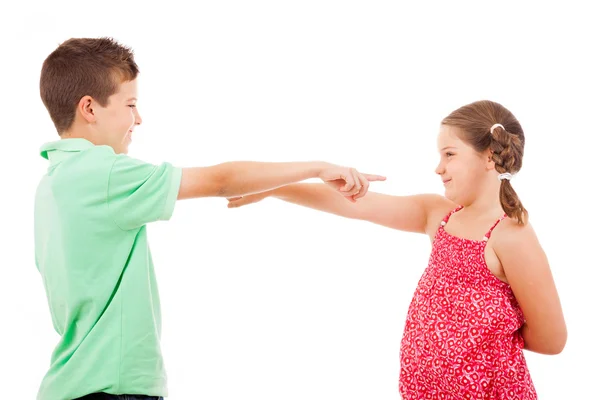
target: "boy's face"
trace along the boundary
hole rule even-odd
[[[112,147],[117,154],[127,154],[129,145],[132,140],[132,134],[136,125],[140,125],[142,120],[136,106],[137,100],[137,79],[121,83],[118,92],[109,97],[108,103],[106,107],[96,105],[95,109],[96,119],[96,127],[103,143]]]

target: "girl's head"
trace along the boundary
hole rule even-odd
[[[455,110],[442,121],[438,144],[441,154],[441,160],[436,171],[443,179],[446,190],[446,196],[458,204],[469,205],[479,197],[491,190],[499,191],[500,202],[507,216],[515,218],[522,224],[526,222],[528,214],[510,183],[510,174],[514,174],[521,170],[525,139],[521,125],[511,112],[501,105],[491,101],[478,101]]]

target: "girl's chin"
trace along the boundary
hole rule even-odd
[[[460,204],[455,193],[451,190],[446,189],[444,195],[446,198],[452,201],[457,204]]]

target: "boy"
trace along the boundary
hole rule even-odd
[[[69,39],[47,57],[41,71],[40,94],[61,139],[44,145],[40,154],[51,163],[37,190],[35,205],[35,247],[36,265],[43,279],[54,326],[61,338],[52,356],[51,365],[39,388],[38,400],[105,399],[159,399],[167,394],[167,380],[160,349],[161,314],[153,265],[147,241],[146,223],[171,218],[176,200],[213,196],[230,197],[260,192],[317,176],[351,201],[364,197],[370,182],[384,177],[363,175],[352,169],[319,162],[285,163],[230,162],[209,167],[177,168],[168,163],[154,166],[126,156],[135,127],[143,122],[136,106],[138,69],[131,50],[107,38],[97,39]]]

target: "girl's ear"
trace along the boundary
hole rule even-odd
[[[493,151],[490,148],[485,151],[486,161],[486,169],[490,170],[495,169],[495,163],[493,159],[493,155],[494,155]]]

